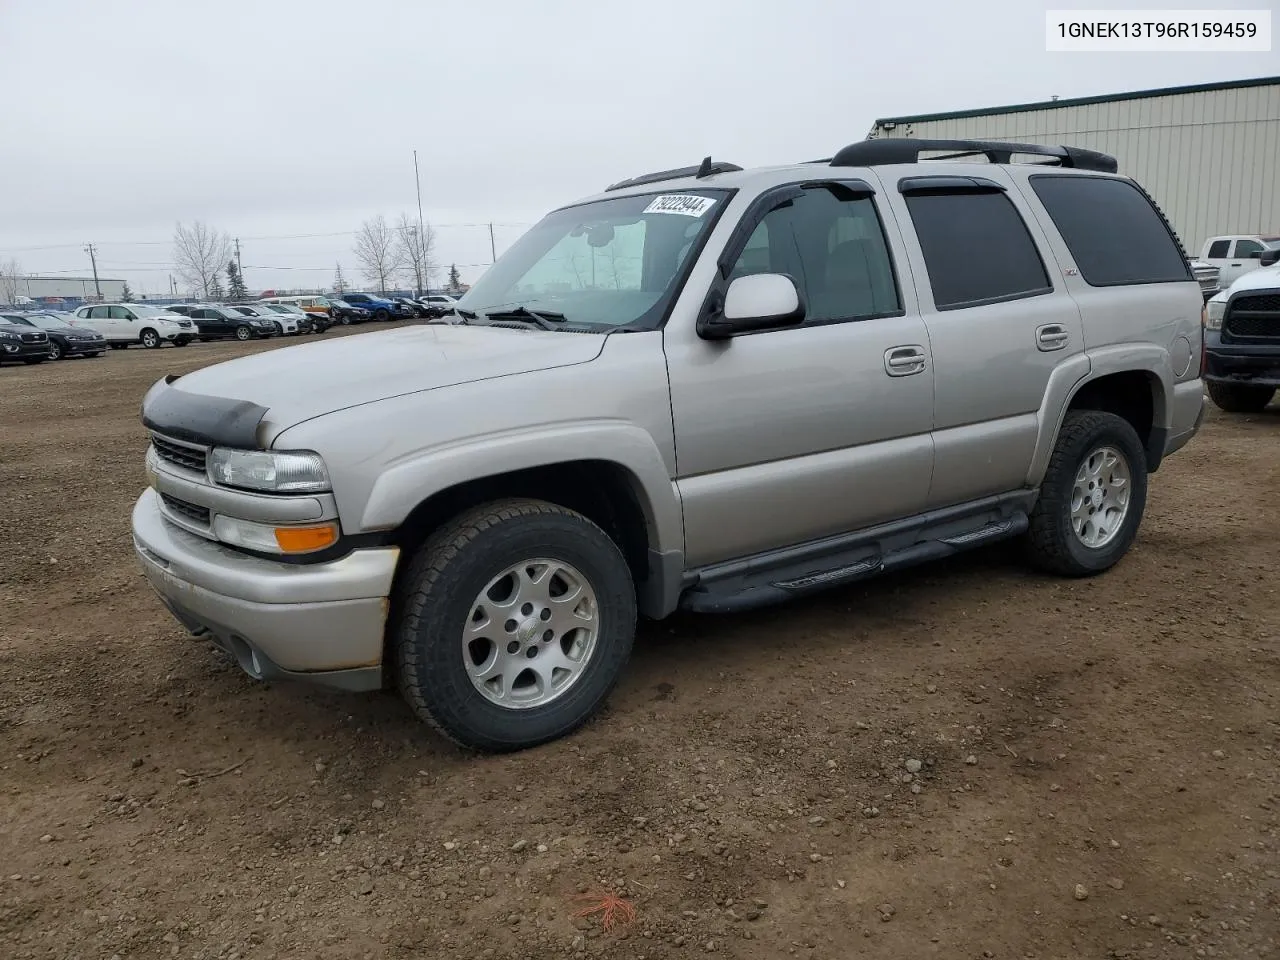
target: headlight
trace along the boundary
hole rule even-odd
[[[21,339],[19,334],[8,332],[0,332],[0,339],[15,341],[20,341]]]
[[[1206,315],[1205,326],[1207,330],[1221,330],[1226,304],[1225,302],[1211,299],[1206,305]]]
[[[214,448],[209,455],[207,467],[210,479],[222,485],[272,493],[322,492],[330,489],[330,483],[324,463],[318,454],[307,452],[250,451],[226,448]]]

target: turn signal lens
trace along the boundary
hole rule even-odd
[[[326,524],[318,526],[296,527],[276,527],[274,531],[276,541],[281,551],[288,554],[313,552],[332,546],[338,539],[336,524]]]

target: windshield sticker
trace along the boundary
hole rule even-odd
[[[652,213],[673,214],[696,217],[702,217],[716,202],[713,198],[694,195],[664,195],[655,198],[644,210],[645,214]]]

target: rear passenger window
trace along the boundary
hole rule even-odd
[[[1224,259],[1228,256],[1228,252],[1230,247],[1230,241],[1226,240],[1219,240],[1212,243],[1206,257],[1213,259]]]
[[[1061,234],[1083,278],[1092,286],[1100,286],[1188,281],[1192,279],[1189,267],[1173,234],[1147,197],[1135,185],[1123,180],[1091,176],[1040,175],[1030,178],[1031,185]]]
[[[947,310],[1050,293],[1051,285],[1036,246],[1015,206],[1003,192],[923,193],[909,194],[905,200],[921,245],[937,310]]]
[[[807,189],[790,203],[768,213],[756,227],[739,254],[730,273],[730,278],[762,273],[784,273],[794,278],[807,304],[806,325],[896,315],[902,309],[883,229],[871,198],[817,187]]]

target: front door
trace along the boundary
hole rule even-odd
[[[691,325],[669,325],[664,332],[676,442],[677,482],[684,509],[687,565],[699,566],[864,528],[923,510],[932,469],[933,366],[927,333],[912,296],[904,296],[897,276],[906,275],[896,230],[884,230],[882,201],[866,182],[792,184],[765,195],[744,215],[743,226],[725,251],[731,278],[756,273],[784,273],[795,279],[807,306],[804,324],[717,341],[702,340]]]

